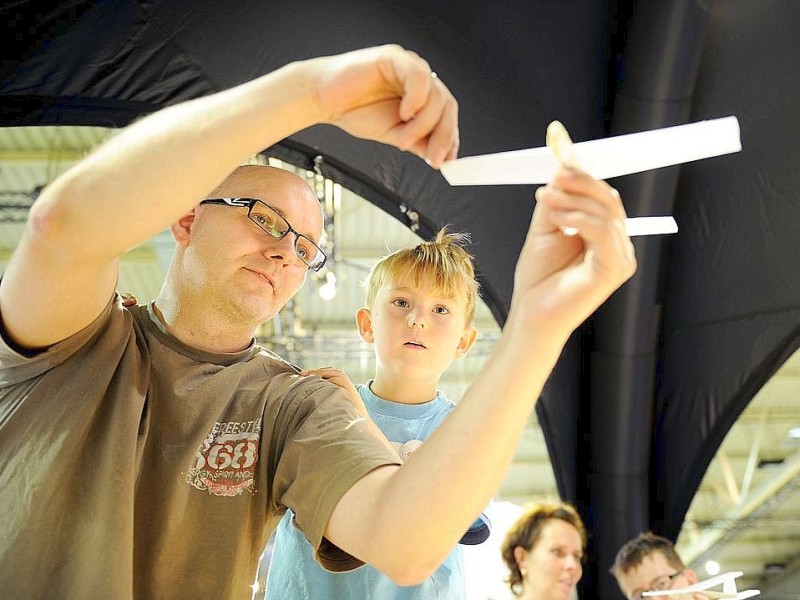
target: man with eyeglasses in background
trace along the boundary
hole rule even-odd
[[[649,591],[662,591],[683,588],[698,582],[694,571],[686,567],[676,550],[673,543],[668,539],[645,531],[624,544],[618,552],[610,572],[616,579],[621,591],[628,600],[647,600],[641,593]],[[697,600],[708,600],[705,596],[698,594],[684,594],[682,598]],[[655,598],[678,598],[674,596],[659,596]]]
[[[46,187],[33,205],[22,238],[0,281],[0,585],[6,598],[250,599],[261,552],[285,509],[291,508],[319,563],[333,571],[349,571],[367,562],[403,586],[421,583],[443,562],[498,489],[545,382],[571,333],[636,271],[634,249],[624,229],[625,210],[613,188],[578,171],[561,169],[549,185],[538,188],[530,229],[516,265],[514,292],[501,341],[456,408],[407,464],[402,461],[344,389],[317,376],[300,376],[297,368],[255,343],[255,330],[278,313],[324,260],[319,248],[324,223],[320,204],[306,181],[287,171],[264,166],[240,166],[251,156],[312,124],[332,124],[355,136],[394,145],[426,159],[434,169],[458,155],[458,103],[423,58],[394,44],[296,62],[233,88],[165,108],[130,125]],[[155,301],[133,305],[115,292],[120,256],[169,227],[177,243],[165,281]],[[579,231],[574,237],[561,232],[566,226]]]

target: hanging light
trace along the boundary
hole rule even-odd
[[[714,560],[708,560],[704,566],[707,573],[712,576],[717,575],[720,571],[721,568],[718,562]]]
[[[319,286],[318,292],[322,300],[327,301],[331,301],[336,295],[337,291],[335,274],[329,270],[325,276],[325,283]]]

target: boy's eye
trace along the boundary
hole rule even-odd
[[[400,298],[393,300],[392,304],[401,308],[405,308],[409,306],[409,304],[407,300]]]
[[[438,314],[447,314],[449,313],[449,309],[445,306],[438,306],[434,308],[434,312]]]

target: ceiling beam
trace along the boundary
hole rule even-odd
[[[738,536],[743,527],[747,525],[755,518],[764,516],[774,510],[776,504],[770,501],[783,491],[792,491],[800,486],[800,449],[788,457],[772,477],[754,489],[750,495],[724,513],[712,526],[705,529],[701,535],[681,553],[688,565],[704,560],[707,556],[717,553],[722,545],[727,541]]]

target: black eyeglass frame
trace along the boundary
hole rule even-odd
[[[201,201],[200,204],[209,204],[214,205],[229,206],[248,209],[248,218],[270,237],[276,240],[281,240],[290,232],[295,234],[295,240],[293,246],[296,256],[312,271],[317,272],[322,269],[327,260],[327,255],[313,240],[295,230],[284,216],[274,208],[260,199],[245,197],[221,197],[217,198],[208,198]],[[278,236],[263,227],[257,220],[252,217],[252,210],[258,203],[272,211],[286,226],[282,234]],[[322,257],[320,262],[314,264],[310,263],[303,258],[298,251],[297,244],[300,239],[304,240],[316,248],[318,255]]]
[[[632,595],[630,600],[646,600],[647,597],[643,596],[644,592],[662,591],[669,589],[667,585],[683,574],[686,568],[684,568],[671,575],[664,575],[660,576],[654,580],[656,583],[644,590],[638,592]]]

